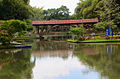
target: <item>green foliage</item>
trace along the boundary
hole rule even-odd
[[[0,30],[0,43],[1,43],[5,44],[6,42],[9,43],[12,39],[7,32],[8,31],[2,30]]]
[[[116,0],[80,0],[80,3],[79,1],[78,5],[75,10],[76,16],[78,19],[81,18],[93,18],[98,17],[100,22],[96,24],[95,23],[95,27],[96,31],[105,31],[106,28],[113,28],[114,30],[115,31],[120,29],[120,20],[119,22],[120,18],[120,3]]]
[[[102,22],[98,22],[100,23],[95,24],[95,30],[98,31],[105,31],[105,24]]]
[[[21,20],[29,18],[29,17],[32,13],[32,10],[28,3],[29,3],[29,0],[2,0],[0,3],[0,20],[6,20],[13,19],[17,19]]]
[[[27,4],[29,4],[30,0],[22,0]]]
[[[39,8],[33,7],[32,9],[33,13],[34,14],[30,16],[30,19],[34,21],[35,20],[44,20],[43,17],[44,19],[43,8]]]
[[[43,10],[44,20],[65,20],[69,19],[69,13],[70,13],[68,8],[65,6],[61,6],[60,8],[54,9],[56,8],[53,9]]]
[[[23,31],[19,33],[18,32],[18,36],[21,36],[28,33],[28,31]]]
[[[4,22],[3,22],[0,28],[2,30],[6,30],[7,31],[9,35],[13,36],[15,33],[20,32],[21,32],[27,29],[27,26],[25,22],[18,20],[8,20]]]
[[[109,22],[103,21],[105,22],[100,22],[96,24],[95,25],[95,29],[98,31],[105,31],[106,28],[111,28],[115,30],[116,30],[117,27],[118,26],[113,23],[115,22]]]
[[[80,34],[82,37],[83,33],[87,32],[86,31],[83,25],[83,24],[80,26],[74,27],[70,27],[70,30],[71,34],[79,36]]]
[[[74,19],[78,19],[76,14],[72,14],[74,15],[70,15],[69,18],[73,20]]]
[[[24,22],[26,23],[27,27],[27,31],[30,32],[33,30],[32,21],[29,19],[25,19]]]
[[[85,18],[85,19],[88,18],[96,18],[97,14],[95,12],[96,4],[100,1],[98,0],[80,0],[80,3],[79,1],[77,8],[76,6],[75,12],[77,16],[78,19]]]
[[[100,0],[100,1],[96,6],[96,12],[100,18],[100,21],[103,22],[108,21],[106,22],[111,22],[112,21],[115,25],[119,26],[120,24],[120,20],[119,22],[120,18],[119,16],[120,12],[119,13],[120,9],[120,5],[114,1],[117,1],[115,0]]]
[[[56,9],[54,8],[46,10],[43,10],[43,8],[39,8],[33,7],[32,9],[33,13],[34,14],[30,16],[30,19],[33,20],[65,20],[69,19],[70,15],[69,17],[69,13],[70,13],[68,8],[67,7],[62,5],[61,7]]]

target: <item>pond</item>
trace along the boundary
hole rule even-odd
[[[120,79],[120,74],[119,76],[120,70],[120,51],[119,53],[120,48],[120,44],[100,44],[102,43],[94,44],[74,44],[65,42],[53,41],[49,42],[45,41],[34,40],[33,44],[32,42],[33,48],[31,49],[8,49],[0,50],[0,79]]]

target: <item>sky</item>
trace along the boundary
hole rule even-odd
[[[67,9],[68,7],[72,15],[74,12],[75,7],[76,9],[77,3],[80,1],[78,0],[30,0],[30,5],[33,7],[39,7],[39,8],[43,7],[44,10],[45,8],[45,10],[49,8],[49,9],[52,8],[57,8],[61,7],[61,5],[67,6]]]

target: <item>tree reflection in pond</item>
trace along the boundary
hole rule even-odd
[[[36,40],[33,44],[33,46],[32,50],[30,49],[22,49],[4,50],[0,50],[0,79],[45,79],[46,79],[47,76],[47,79],[73,79],[73,78],[78,79],[90,79],[88,78],[95,79],[120,79],[120,74],[119,76],[120,70],[120,52],[119,54],[120,45],[118,44],[104,44],[100,45],[94,44],[96,45],[84,44],[71,44],[64,42],[53,42],[41,41],[36,42]],[[36,57],[36,61],[35,62],[34,56]],[[65,73],[67,70],[67,74]],[[47,75],[46,73],[47,71]],[[56,75],[57,73],[57,77]]]
[[[31,77],[32,71],[33,66],[34,68],[35,62],[36,61],[32,62],[30,61],[31,55],[31,50],[27,50],[27,49],[23,51],[24,50],[19,50],[15,49],[17,50],[0,50],[0,79],[31,79],[32,75]]]
[[[80,59],[80,62],[81,60],[83,64],[87,65],[92,69],[100,73],[102,78],[103,77],[104,77],[108,79],[120,79],[120,74],[119,76],[120,70],[120,55],[119,48],[120,50],[120,45],[86,45],[81,47],[79,44],[78,47],[75,49],[74,54],[76,56]]]
[[[38,42],[34,43],[33,49],[34,51],[33,52],[34,56],[44,57],[48,56],[55,57],[62,57],[64,59],[68,58],[68,54],[69,56],[70,52],[73,52],[73,45],[69,44],[65,42],[55,42],[41,41],[36,41]]]

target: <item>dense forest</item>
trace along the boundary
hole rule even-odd
[[[0,3],[0,19],[2,20],[17,19],[21,20],[26,19],[28,19],[31,14],[32,16],[32,8],[29,4],[29,1],[31,0],[1,0]]]
[[[38,20],[57,20],[74,19],[82,19],[95,18],[99,18],[100,21],[105,22],[110,22],[116,25],[119,25],[120,23],[119,24],[120,14],[120,1],[118,0],[80,0],[80,1],[77,6],[75,10],[75,13],[72,15],[70,15],[69,9],[65,6],[62,5],[60,8],[54,8],[46,10],[45,10],[41,7],[42,8],[31,7],[29,4],[30,0],[0,0],[0,20],[18,19],[21,20],[25,19]]]
[[[0,20],[4,20],[15,19],[24,20],[24,19],[39,20],[62,20],[69,19],[69,13],[70,13],[68,8],[67,7],[62,5],[60,8],[54,9],[56,8],[46,10],[42,10],[44,9],[42,8],[31,7],[29,4],[30,0],[0,0]]]
[[[80,0],[80,3],[79,1],[78,5],[75,10],[75,14],[71,16],[77,19],[83,19],[94,18],[98,18],[99,20],[99,21],[95,26],[97,30],[98,28],[98,31],[104,30],[109,27],[111,27],[117,31],[120,29],[120,0]]]

